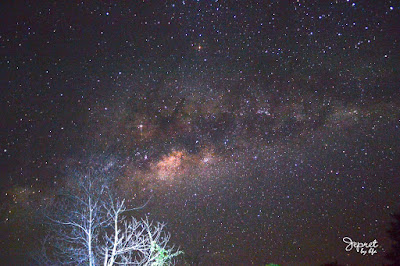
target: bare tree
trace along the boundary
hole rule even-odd
[[[146,219],[139,221],[132,217],[130,221],[122,214],[127,211],[123,201],[111,206],[108,210],[113,230],[110,236],[106,234],[105,241],[101,246],[104,256],[104,266],[110,266],[116,264],[131,265],[168,265],[172,263],[172,259],[182,253],[181,251],[175,251],[167,246],[171,235],[163,233],[164,223],[158,223],[154,224]]]
[[[114,265],[169,265],[174,263],[174,258],[183,252],[168,246],[170,235],[164,232],[165,224],[151,222],[147,219],[138,220],[132,217],[125,215],[130,211],[138,209],[127,209],[124,200],[120,200],[113,196],[108,181],[101,175],[85,175],[74,180],[76,185],[71,188],[68,193],[63,193],[55,200],[53,207],[58,215],[48,216],[51,223],[52,235],[45,240],[47,247],[40,257],[41,264],[57,264],[88,265],[92,266],[101,264],[105,266]]]

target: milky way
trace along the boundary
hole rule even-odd
[[[147,215],[153,220],[166,222],[174,243],[186,253],[186,263],[206,265],[262,265],[267,263],[317,265],[334,261],[346,264],[381,264],[390,245],[387,231],[391,214],[399,209],[400,171],[399,22],[399,3],[394,1],[250,1],[188,1],[146,1],[131,3],[125,1],[65,3],[14,2],[2,5],[0,33],[2,70],[1,163],[2,196],[1,215],[1,256],[15,264],[29,261],[28,251],[34,250],[33,239],[40,237],[42,220],[36,218],[60,189],[69,187],[73,173],[99,171],[111,176],[115,182],[118,195],[132,207],[148,202],[146,207],[137,212],[138,217]],[[379,246],[377,254],[366,256],[345,249],[344,236],[364,243],[377,239]]]

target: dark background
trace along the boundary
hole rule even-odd
[[[72,174],[92,168],[112,170],[121,197],[127,198],[132,207],[151,197],[150,203],[137,216],[147,215],[152,219],[166,222],[173,239],[188,255],[204,264],[243,265],[268,263],[317,265],[337,259],[339,263],[364,264],[381,264],[390,242],[387,233],[391,214],[399,208],[400,122],[399,73],[400,7],[398,1],[187,1],[4,1],[0,4],[1,126],[0,160],[1,180],[1,256],[11,264],[28,263],[29,252],[37,250],[35,242],[43,232],[39,213],[60,188],[66,187]],[[378,254],[363,256],[354,250],[346,252],[342,239],[346,236],[360,242],[378,241]]]

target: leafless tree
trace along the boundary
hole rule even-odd
[[[108,210],[111,224],[113,230],[110,235],[105,235],[105,241],[101,246],[104,261],[103,266],[110,266],[115,264],[130,265],[168,265],[172,263],[171,259],[182,253],[167,246],[171,235],[163,233],[164,223],[151,223],[148,219],[138,220],[132,217],[129,221],[123,213],[127,211],[123,201],[112,205]]]
[[[120,200],[111,193],[110,184],[102,175],[85,175],[75,179],[75,186],[69,189],[69,193],[62,193],[53,204],[53,209],[57,215],[49,215],[51,233],[45,241],[46,247],[41,256],[36,256],[38,261],[42,264],[85,265],[93,266],[102,264],[106,266],[113,265],[169,265],[174,263],[175,257],[183,253],[175,248],[167,246],[171,236],[163,231],[166,224],[150,222],[147,218],[140,220],[127,216],[127,213],[136,209],[126,209],[125,200]]]

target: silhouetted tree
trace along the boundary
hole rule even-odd
[[[336,259],[334,262],[327,263],[323,264],[320,265],[322,266],[340,266],[342,265],[338,263]]]
[[[391,227],[388,231],[388,233],[392,241],[391,251],[386,254],[386,258],[391,262],[391,265],[400,265],[400,213],[397,213],[392,215],[394,221],[391,222]]]

